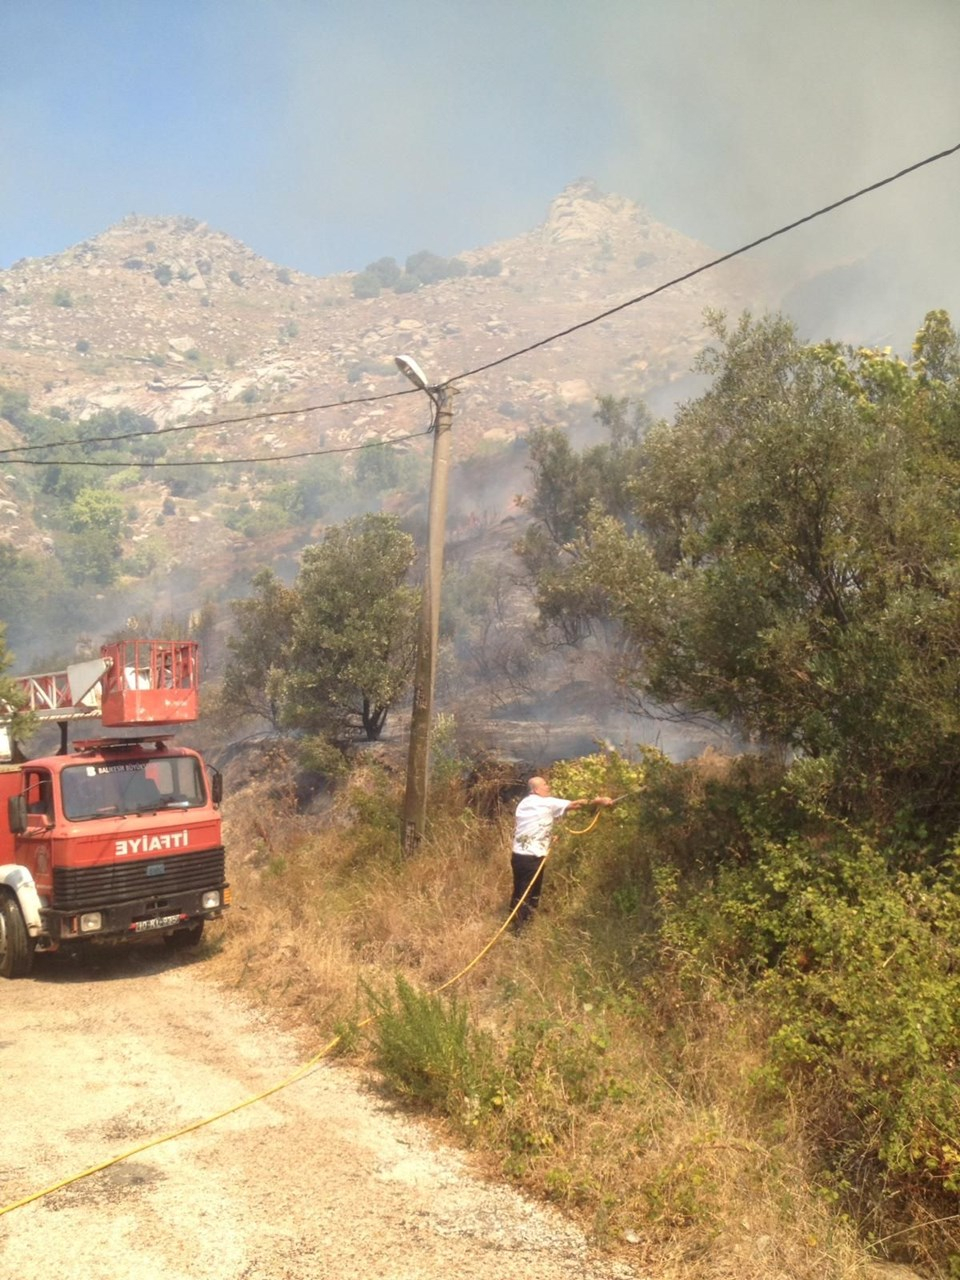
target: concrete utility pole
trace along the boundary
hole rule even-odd
[[[428,786],[430,741],[438,644],[449,469],[455,387],[430,388],[417,364],[407,357],[397,357],[396,361],[402,372],[429,395],[436,408],[428,518],[426,570],[422,592],[403,819],[403,849],[407,854],[415,850],[424,832]]]

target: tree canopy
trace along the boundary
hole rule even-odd
[[[823,773],[853,791],[887,796],[891,811],[902,805],[956,815],[960,756],[960,581],[956,569],[960,547],[960,344],[945,312],[927,316],[909,363],[885,351],[802,343],[787,319],[745,317],[733,327],[713,316],[715,342],[699,363],[713,383],[703,395],[681,407],[674,424],[652,425],[620,460],[621,473],[612,487],[605,479],[617,442],[574,458],[557,441],[535,453],[537,484],[531,508],[540,521],[527,546],[548,534],[553,562],[536,564],[542,615],[576,638],[599,618],[614,619],[624,630],[633,660],[625,678],[644,695],[725,717],[746,730],[822,762]],[[569,474],[562,485],[570,510],[565,521],[543,509],[559,460]]]
[[[275,729],[280,727],[281,711],[279,684],[284,668],[286,651],[291,639],[293,617],[297,606],[297,593],[287,587],[268,569],[263,569],[253,579],[254,592],[249,598],[233,601],[230,606],[234,617],[233,631],[227,642],[231,656],[226,664],[223,687],[224,698],[236,710],[266,718]]]
[[[284,725],[333,738],[359,733],[371,740],[379,738],[389,711],[410,686],[415,656],[415,627],[420,593],[406,582],[414,557],[414,543],[391,516],[367,515],[328,528],[321,543],[304,549],[295,585],[285,588],[268,569],[254,579],[255,595],[232,605],[237,626],[229,644],[233,656],[227,666],[224,691],[234,704],[267,717],[275,726]]]

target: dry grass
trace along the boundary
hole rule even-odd
[[[851,1229],[810,1186],[799,1118],[787,1107],[771,1108],[754,1082],[762,1071],[765,1030],[749,1007],[712,997],[707,985],[695,1008],[617,975],[597,959],[611,940],[571,926],[581,888],[577,875],[565,873],[561,853],[550,873],[541,918],[518,938],[509,933],[455,989],[476,1028],[495,1046],[498,1074],[485,1098],[464,1099],[460,1112],[447,1117],[453,1134],[470,1143],[482,1163],[567,1208],[601,1241],[666,1280],[776,1280],[780,1277],[851,1280],[871,1274]],[[418,990],[434,990],[471,961],[505,918],[509,894],[508,831],[501,820],[481,821],[455,804],[438,817],[416,857],[400,859],[392,829],[397,797],[388,780],[373,770],[357,777],[322,820],[301,818],[276,778],[265,778],[229,802],[227,833],[235,904],[210,963],[218,978],[285,1012],[304,1035],[305,1053],[321,1048],[336,1027],[354,1024],[370,1014],[367,990],[390,991],[398,972]],[[368,1062],[373,1048],[361,1041],[350,1050]]]

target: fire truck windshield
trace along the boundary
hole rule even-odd
[[[107,816],[136,814],[166,809],[187,809],[203,804],[205,797],[204,783],[198,762],[192,757],[163,757],[158,759],[87,763],[68,766],[60,774],[63,815],[70,820],[84,820]]]

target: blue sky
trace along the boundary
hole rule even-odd
[[[723,251],[960,140],[960,0],[542,0],[117,0],[0,0],[0,264],[53,253],[103,230],[129,213],[192,215],[234,236],[276,263],[322,275],[358,269],[384,254],[402,259],[422,248],[449,255],[531,229],[564,185],[583,176],[642,203],[659,219]],[[958,155],[764,251],[774,266],[803,269],[881,248],[895,251],[904,271],[928,275],[943,304],[960,310],[960,160]]]

